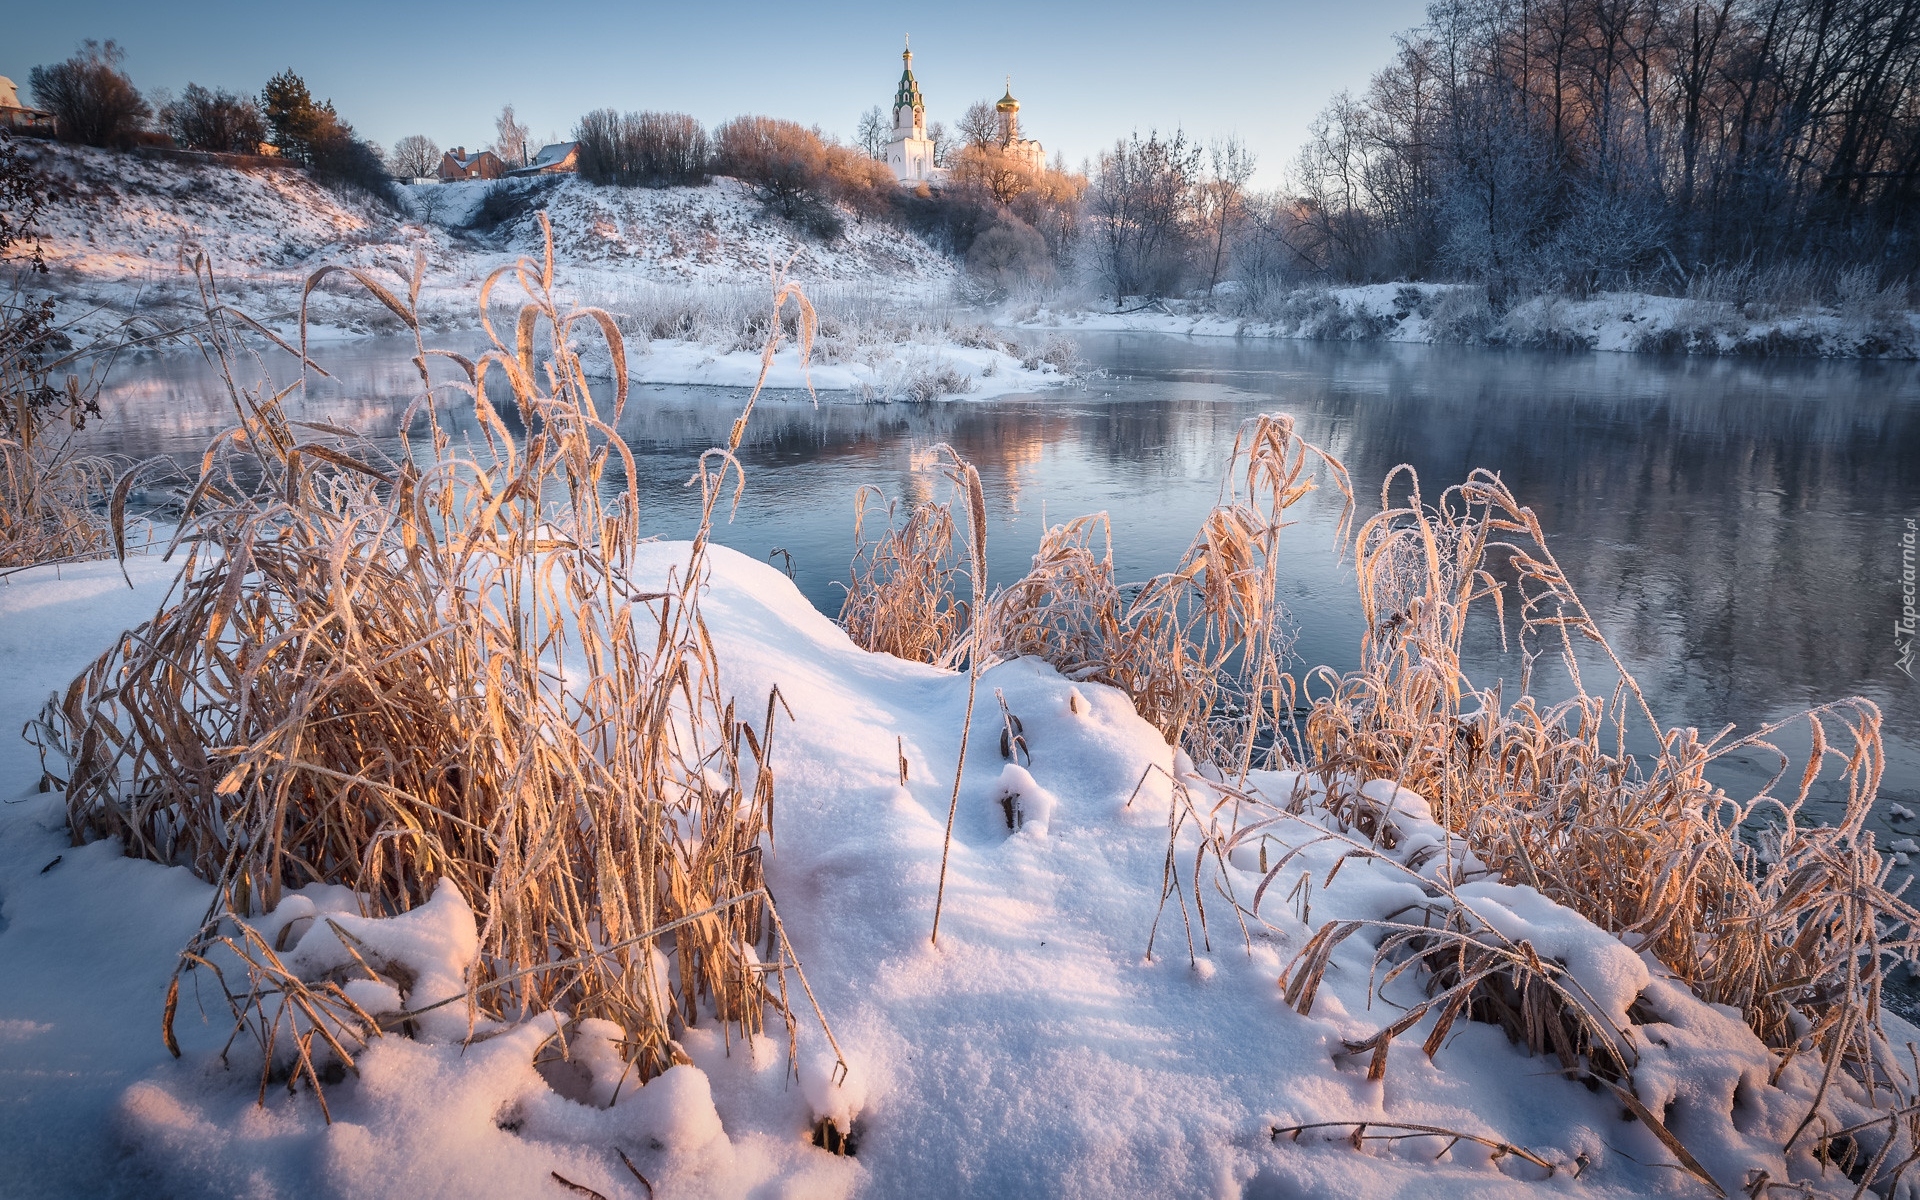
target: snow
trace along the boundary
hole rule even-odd
[[[411,275],[416,251],[426,259],[418,310],[432,330],[475,329],[481,284],[497,268],[544,253],[544,234],[531,210],[484,237],[454,231],[472,220],[494,180],[412,185],[402,189],[419,215],[431,201],[433,220],[403,219],[373,204],[321,189],[298,171],[188,163],[37,142],[29,147],[55,184],[39,228],[54,292],[80,335],[104,335],[135,313],[162,324],[191,322],[201,303],[189,269],[198,254],[214,265],[222,298],[290,338],[296,336],[304,281],[318,266],[339,264],[367,270],[399,289]],[[770,270],[776,266],[815,295],[855,288],[862,303],[903,314],[902,331],[861,329],[868,342],[803,372],[794,351],[783,352],[767,382],[775,388],[848,392],[870,400],[956,396],[984,398],[1060,384],[1067,376],[1045,364],[1028,365],[1002,347],[958,344],[911,315],[945,306],[957,272],[947,259],[893,224],[849,216],[845,236],[826,246],[761,213],[749,188],[725,177],[699,188],[593,188],[570,174],[511,185],[535,191],[551,222],[561,303],[602,305],[619,316],[685,292],[728,288],[770,298]],[[630,373],[635,382],[751,386],[760,371],[758,350],[648,337],[635,328],[628,335]],[[346,276],[335,275],[306,296],[312,341],[400,331],[399,322]],[[612,371],[604,351],[588,344],[589,366],[603,377]],[[496,303],[518,303],[523,295],[510,276],[496,294]]]
[[[410,981],[406,992],[372,979],[351,978],[344,986],[352,999],[371,1015],[424,1008],[465,994],[466,974],[479,951],[478,929],[471,907],[453,883],[442,879],[425,905],[380,921],[361,916],[351,892],[335,887],[319,906],[307,894],[290,895],[258,927],[269,944],[282,946],[283,928],[292,939],[292,950],[281,959],[288,969],[303,979],[314,980],[333,970],[345,973],[364,962],[383,975],[391,975],[390,964],[400,965],[399,977]],[[426,1039],[457,1042],[471,1031],[463,1005],[429,1009],[416,1019]]]
[[[815,359],[803,367],[797,348],[784,344],[767,373],[766,386],[776,389],[850,393],[874,401],[947,397],[985,398],[1059,385],[1069,378],[1045,362],[1030,367],[1004,350],[930,341],[870,346],[854,361],[825,362]],[[751,387],[761,375],[761,352],[752,350],[721,351],[699,343],[663,339],[627,343],[627,374],[633,382]],[[603,345],[596,338],[581,347],[584,366],[591,377],[610,378],[613,369]]]
[[[1920,358],[1920,313],[1850,314],[1829,306],[1769,316],[1744,314],[1732,305],[1632,292],[1597,293],[1585,298],[1550,295],[1527,298],[1496,318],[1486,306],[1485,289],[1463,284],[1387,283],[1302,289],[1271,300],[1257,314],[1237,315],[1198,302],[1166,301],[1123,308],[1036,305],[1013,315],[1015,325],[1032,329],[1151,331],[1187,336],[1296,337],[1316,339],[1465,344],[1634,352]]]
[[[110,308],[113,315],[196,308],[198,297],[187,267],[203,253],[221,278],[225,299],[282,328],[308,273],[328,262],[411,275],[416,250],[428,256],[421,308],[432,323],[474,325],[479,284],[493,269],[544,250],[544,236],[531,209],[486,236],[461,232],[495,182],[473,181],[403,187],[418,212],[422,197],[440,205],[431,220],[397,215],[373,202],[320,188],[299,170],[195,164],[51,143],[28,143],[23,148],[50,183],[48,201],[36,224],[41,246],[58,290]],[[536,193],[552,224],[557,265],[564,285],[583,295],[613,292],[635,283],[765,285],[771,263],[805,284],[858,283],[909,295],[950,286],[956,271],[944,256],[892,224],[849,216],[845,236],[831,247],[801,236],[782,222],[762,215],[748,187],[724,177],[699,188],[636,189],[592,187],[571,174],[510,184]],[[353,288],[328,281],[311,298],[314,322],[347,333],[377,332],[392,321],[373,304],[340,302]]]
[[[115,844],[68,845],[58,795],[41,795],[32,747],[0,742],[0,1015],[0,1157],[24,1194],[481,1197],[562,1194],[553,1174],[611,1197],[644,1195],[621,1153],[665,1196],[1134,1195],[1520,1196],[1544,1189],[1600,1197],[1700,1194],[1647,1129],[1484,1024],[1462,1021],[1431,1062],[1420,1052],[1424,1023],[1396,1042],[1378,1082],[1342,1045],[1369,1037],[1421,994],[1409,975],[1382,997],[1372,995],[1374,932],[1341,943],[1309,1015],[1289,1009],[1276,982],[1313,930],[1330,920],[1383,920],[1438,900],[1436,871],[1473,866],[1431,821],[1424,800],[1381,779],[1362,787],[1397,835],[1356,859],[1354,837],[1317,806],[1318,779],[1256,772],[1250,788],[1280,806],[1299,796],[1304,809],[1261,830],[1275,856],[1295,850],[1243,935],[1214,882],[1250,906],[1262,867],[1237,847],[1229,866],[1202,876],[1210,922],[1187,937],[1176,899],[1160,903],[1178,784],[1207,812],[1211,786],[1109,687],[1066,680],[1035,659],[998,663],[979,682],[1019,719],[1027,753],[1002,758],[997,705],[977,703],[957,810],[938,946],[928,942],[967,678],[859,650],[778,571],[716,546],[704,611],[728,688],[751,707],[776,682],[795,715],[777,751],[779,841],[767,879],[851,1070],[841,1079],[818,1027],[803,1021],[792,1074],[783,1036],[728,1042],[710,1024],[685,1031],[688,1063],[636,1087],[600,1021],[573,1026],[563,1067],[533,1061],[564,1025],[552,1014],[467,1032],[461,1004],[413,1038],[387,1035],[359,1055],[360,1076],[329,1087],[330,1126],[308,1093],[270,1087],[263,1105],[243,1047],[222,1067],[226,1012],[216,994],[182,994],[179,1062],[160,1045],[158,1012],[176,954],[207,908],[209,888],[186,872],[123,857]],[[1818,1086],[1818,1065],[1799,1057],[1770,1085],[1771,1057],[1733,1013],[1698,1002],[1655,962],[1528,889],[1479,878],[1458,888],[1459,901],[1498,935],[1532,942],[1633,1045],[1640,1095],[1732,1193],[1755,1168],[1788,1177],[1779,1148]],[[159,602],[172,566],[138,557],[127,587],[113,563],[23,572],[0,587],[0,725],[16,729],[87,660]],[[475,943],[468,900],[443,881],[428,904],[402,917],[362,917],[342,888],[306,888],[255,921],[304,973],[342,964],[342,931],[413,982],[362,990],[370,1003],[415,1009],[458,988]],[[1554,1178],[1465,1142],[1439,1158],[1441,1138],[1350,1146],[1347,1125],[1274,1140],[1274,1125],[1362,1121],[1426,1124],[1517,1142],[1557,1165]],[[856,1135],[857,1157],[838,1159],[808,1142],[821,1117]],[[652,580],[686,558],[685,543],[648,545],[637,573]],[[1189,822],[1174,856],[1189,901],[1196,847]],[[1017,792],[1026,820],[1010,831],[1002,799]],[[1818,1176],[1803,1148],[1791,1169]]]

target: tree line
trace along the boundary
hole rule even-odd
[[[685,113],[596,109],[574,125],[580,176],[602,186],[684,186],[725,174],[747,183],[768,211],[818,237],[837,238],[849,213],[901,222],[1000,290],[1066,278],[1091,280],[1112,299],[1264,291],[1297,283],[1448,279],[1484,282],[1495,308],[1532,292],[1630,288],[1677,292],[1712,270],[1854,268],[1894,282],[1920,267],[1920,0],[1437,0],[1363,92],[1333,97],[1277,189],[1251,191],[1255,159],[1237,139],[1203,143],[1181,130],[1130,134],[1073,171],[1060,156],[1038,168],[1006,150],[992,103],[975,102],[953,126],[930,124],[943,185],[900,188],[881,160],[891,130],[879,107],[862,114],[852,144],[789,120],[745,115],[709,129]],[[89,42],[69,61],[33,71],[34,97],[59,115],[64,136],[107,146],[159,135],[192,149],[239,150],[263,140],[319,172],[369,182],[434,173],[440,149],[424,135],[400,139],[386,162],[289,70],[253,97],[190,85],[182,96],[150,106],[120,71],[118,47]],[[508,105],[497,120],[495,150],[509,166],[528,162],[529,132]]]
[[[1440,0],[1362,95],[1340,94],[1321,112],[1295,165],[1289,202],[1266,215],[1292,267],[1343,279],[1449,277],[1485,280],[1494,298],[1523,289],[1678,285],[1705,268],[1811,259],[1876,267],[1888,278],[1910,273],[1917,264],[1914,217],[1920,194],[1920,0]]]
[[[121,67],[125,54],[116,42],[87,39],[67,61],[32,68],[28,84],[36,105],[54,114],[59,137],[67,141],[104,148],[125,149],[140,145],[172,147],[205,152],[256,155],[266,146],[279,155],[309,168],[321,182],[344,184],[390,199],[391,182],[380,147],[359,137],[328,100],[315,100],[304,80],[290,69],[270,78],[257,96],[189,84],[180,95],[143,96]]]
[[[942,152],[950,176],[941,188],[902,189],[883,160],[886,141],[872,136],[873,111],[861,119],[861,141],[848,146],[819,128],[761,115],[739,116],[708,130],[689,114],[668,112],[597,110],[580,118],[571,133],[578,146],[577,171],[586,182],[608,186],[663,187],[695,185],[717,174],[747,183],[767,211],[826,241],[841,236],[845,212],[903,223],[974,268],[975,273],[997,288],[1047,280],[1072,267],[1087,183],[1058,160],[1037,170],[1005,153],[996,140],[997,121],[991,104],[981,103],[960,122],[960,137]]]

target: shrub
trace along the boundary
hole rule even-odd
[[[251,96],[241,96],[222,90],[212,91],[191,82],[180,97],[160,110],[159,119],[168,134],[183,148],[220,153],[255,154],[267,135],[265,119],[256,101]]]
[[[888,211],[899,188],[890,168],[883,162],[869,158],[856,148],[826,144],[823,193],[863,214],[877,215]]]
[[[715,168],[758,188],[777,207],[816,188],[826,173],[826,147],[818,134],[794,122],[758,116],[742,116],[724,123],[714,131]]]
[[[28,79],[37,104],[55,114],[61,139],[99,147],[125,148],[134,144],[151,109],[135,89],[129,77],[117,68],[125,55],[116,42],[87,39],[74,56],[58,64],[34,67]]]
[[[705,128],[693,117],[679,113],[639,112],[622,115],[609,108],[585,114],[575,126],[574,137],[578,144],[578,173],[589,182],[600,185],[663,187],[697,185],[705,182],[711,155]]]
[[[1479,344],[1487,339],[1493,328],[1495,321],[1486,288],[1479,285],[1464,285],[1445,289],[1432,307],[1427,328],[1434,342],[1460,344]]]
[[[545,195],[558,184],[558,180],[548,177],[496,181],[486,189],[479,204],[468,221],[468,228],[483,231],[491,231],[506,223],[535,211]]]
[[[310,150],[310,168],[316,180],[329,186],[365,192],[390,205],[395,205],[393,180],[377,147],[355,136],[350,126],[339,124],[330,136],[313,144]]]
[[[950,666],[1036,655],[1067,677],[1115,686],[1211,779],[1240,845],[1311,806],[1334,816],[1355,857],[1378,858],[1401,843],[1386,794],[1416,793],[1462,845],[1407,845],[1416,917],[1325,921],[1281,976],[1283,999],[1304,1014],[1336,944],[1364,928],[1376,932],[1375,977],[1425,974],[1429,997],[1346,1054],[1372,1049],[1376,1081],[1389,1044],[1430,1012],[1439,1016],[1424,1049],[1432,1056],[1456,1019],[1491,1022],[1591,1086],[1606,1084],[1684,1163],[1692,1163],[1677,1136],[1634,1097],[1636,1059],[1624,1029],[1592,1020],[1592,997],[1546,994],[1558,969],[1525,940],[1490,937],[1452,889],[1483,874],[1532,889],[1610,932],[1705,1001],[1737,1011],[1772,1054],[1775,1074],[1800,1055],[1825,1064],[1819,1093],[1785,1146],[1810,1131],[1822,1164],[1843,1144],[1828,1094],[1891,1100],[1883,1115],[1844,1136],[1908,1136],[1914,1082],[1901,1067],[1884,1026],[1883,987],[1895,969],[1920,957],[1920,910],[1903,898],[1869,824],[1885,761],[1879,708],[1863,698],[1825,704],[1740,737],[1665,726],[1550,552],[1539,518],[1485,469],[1427,502],[1410,466],[1388,472],[1378,512],[1350,540],[1364,625],[1358,668],[1341,675],[1323,666],[1302,681],[1284,672],[1277,553],[1286,510],[1326,477],[1346,499],[1338,539],[1346,544],[1354,492],[1339,462],[1296,436],[1291,417],[1263,414],[1246,423],[1229,459],[1226,491],[1175,570],[1136,586],[1119,583],[1105,513],[1050,527],[1024,576],[963,606],[957,579],[984,556],[985,501],[973,472],[948,446],[955,501],[923,500],[872,542],[860,532],[842,622],[857,643]],[[1497,627],[1518,677],[1477,683],[1466,676],[1462,646]],[[1776,773],[1756,792],[1732,795],[1713,780],[1724,762],[1757,759]],[[1267,763],[1298,770],[1292,797],[1242,786]],[[1832,824],[1810,819],[1809,799],[1822,793],[1845,807]],[[1587,691],[1576,646],[1610,679],[1598,696]],[[971,536],[966,563],[951,549],[963,501]],[[1879,1179],[1892,1157],[1855,1162],[1854,1179]],[[1550,670],[1568,698],[1552,705],[1537,697]],[[916,640],[896,649],[900,620],[918,620]],[[1287,866],[1260,861],[1264,891]],[[1627,1022],[1652,1026],[1661,1018],[1651,1006]],[[1799,770],[1781,746],[1806,747]]]
[[[766,211],[787,220],[821,240],[832,241],[841,235],[845,225],[833,206],[828,147],[817,133],[791,121],[744,115],[727,122],[714,130],[715,168],[752,186]]]
[[[1024,284],[1043,282],[1053,277],[1053,267],[1045,240],[1029,225],[1008,213],[1003,213],[997,222],[973,242],[966,255],[968,272],[999,291],[1005,292]]]
[[[100,413],[96,390],[67,373],[73,361],[71,344],[56,322],[53,301],[31,295],[20,275],[0,300],[0,577],[7,569],[103,556],[112,545],[98,504],[112,486],[112,465],[104,460],[76,453],[71,435]],[[8,131],[0,130],[0,256],[24,244],[23,275],[46,273],[33,225],[45,199],[45,182],[19,154]],[[65,375],[64,388],[49,382]]]
[[[1279,307],[1274,318],[1278,323],[1289,328],[1292,336],[1309,339],[1331,341],[1364,341],[1382,338],[1393,329],[1395,322],[1389,314],[1371,312],[1363,303],[1347,304],[1329,290],[1314,288],[1291,292]]]
[[[998,215],[997,207],[985,202],[965,189],[949,187],[938,192],[929,190],[897,193],[897,208],[907,227],[924,240],[947,254],[964,259],[976,239],[994,224]]]
[[[1043,346],[1022,356],[1022,366],[1029,370],[1051,368],[1064,376],[1075,377],[1087,374],[1091,369],[1088,363],[1079,356],[1077,342],[1061,333],[1053,332],[1048,334]]]

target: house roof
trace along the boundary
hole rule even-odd
[[[578,143],[573,141],[545,145],[528,165],[534,168],[556,165],[563,162],[577,149]]]
[[[446,152],[448,158],[452,159],[456,167],[463,169],[470,167],[484,156],[492,156],[493,152],[485,149],[477,150],[471,154],[463,156],[458,150],[464,148],[457,148]]]

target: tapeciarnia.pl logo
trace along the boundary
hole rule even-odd
[[[1895,626],[1896,666],[1910,678],[1914,678],[1914,665],[1917,623],[1920,623],[1920,614],[1916,614],[1916,540],[1920,527],[1915,518],[1906,518],[1901,541],[1901,563],[1900,582],[1902,605],[1900,617]]]

